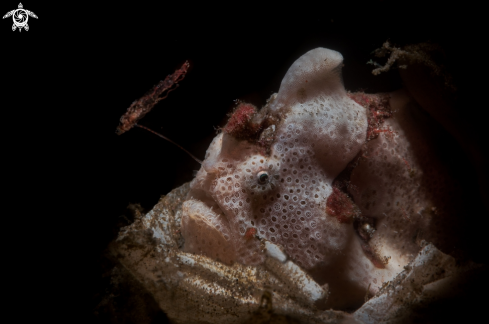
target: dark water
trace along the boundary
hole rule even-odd
[[[315,6],[299,3],[268,8],[243,3],[220,6],[202,3],[198,6],[165,2],[122,4],[70,4],[64,7],[45,7],[40,4],[23,5],[40,16],[38,20],[29,18],[29,32],[11,33],[11,21],[2,21],[1,29],[3,74],[2,78],[4,158],[7,181],[7,205],[15,208],[16,214],[6,213],[4,230],[21,242],[12,244],[11,235],[5,235],[6,259],[11,266],[7,278],[14,277],[11,298],[18,317],[26,316],[27,311],[70,322],[86,318],[86,322],[121,323],[137,322],[126,316],[115,318],[108,309],[99,306],[111,285],[109,281],[112,264],[103,257],[104,248],[115,236],[119,227],[130,223],[129,203],[139,203],[148,211],[164,193],[192,178],[192,172],[200,166],[175,147],[138,128],[120,136],[114,135],[118,120],[130,104],[188,59],[193,67],[179,87],[140,122],[171,138],[201,158],[215,133],[215,128],[222,126],[236,98],[261,106],[270,95],[278,90],[281,79],[292,62],[308,50],[320,46],[338,50],[344,57],[343,77],[346,89],[353,91],[362,90],[371,93],[393,91],[403,86],[396,70],[375,77],[370,73],[372,66],[365,63],[372,58],[371,52],[387,40],[398,46],[428,41],[439,44],[445,51],[443,63],[453,76],[458,89],[457,107],[470,116],[471,129],[479,140],[476,145],[483,159],[488,158],[485,146],[484,93],[478,80],[484,76],[484,53],[481,49],[481,21],[477,17],[480,9],[467,7],[463,4],[428,9],[424,3],[406,2],[402,5],[387,1],[366,1],[359,5],[352,2]],[[469,214],[474,224],[470,237],[480,262],[487,262],[484,219],[488,211],[481,210],[477,215]],[[121,288],[117,312],[134,306],[134,291]],[[147,323],[165,317],[149,302],[140,302],[146,305]],[[478,200],[477,177],[485,176],[468,169],[467,176],[475,181],[469,189]],[[13,9],[18,5],[12,2],[4,11]],[[466,156],[453,156],[465,164]],[[26,205],[34,207],[25,212]]]

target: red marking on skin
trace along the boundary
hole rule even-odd
[[[230,117],[226,125],[223,130],[224,132],[237,137],[246,137],[256,133],[257,129],[250,122],[252,117],[257,113],[257,109],[254,105],[246,103],[240,103],[236,109]]]
[[[251,227],[247,229],[245,233],[244,237],[248,240],[252,239],[256,234],[257,232],[256,228]]]
[[[388,128],[384,128],[382,129],[371,129],[367,131],[367,138],[374,138],[380,134],[381,133],[385,133],[388,135],[392,136],[397,133],[393,131]]]
[[[375,138],[379,136],[379,134],[384,133],[387,135],[392,135],[396,134],[388,128],[380,128],[386,118],[392,117],[392,111],[389,102],[389,96],[380,94],[367,94],[360,92],[355,93],[348,93],[348,96],[357,103],[362,106],[367,110],[367,119],[368,123],[367,134],[367,141]]]
[[[354,203],[346,194],[335,187],[333,187],[333,191],[327,200],[326,211],[330,216],[334,217],[341,223],[351,223],[354,217],[359,215],[360,212],[358,207]]]

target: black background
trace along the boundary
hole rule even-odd
[[[278,91],[282,77],[294,60],[307,51],[316,47],[326,47],[339,51],[344,57],[343,77],[346,89],[354,91],[381,92],[399,89],[403,85],[395,70],[378,76],[371,75],[372,66],[365,63],[373,57],[371,52],[387,40],[398,46],[428,41],[441,44],[447,55],[447,64],[457,83],[460,95],[467,103],[463,108],[474,118],[473,127],[485,138],[484,91],[485,59],[482,9],[463,3],[448,3],[373,1],[310,4],[300,1],[293,4],[277,3],[272,7],[239,2],[225,4],[153,2],[138,1],[131,4],[121,2],[45,4],[38,2],[23,2],[24,8],[33,11],[40,19],[29,18],[30,31],[12,32],[10,17],[0,23],[1,59],[2,154],[4,179],[3,245],[5,278],[12,312],[21,320],[25,316],[48,317],[54,322],[85,321],[95,307],[104,284],[101,274],[101,255],[107,244],[115,237],[128,203],[140,203],[147,210],[173,188],[189,180],[199,165],[177,148],[140,128],[119,136],[114,133],[120,117],[131,103],[188,59],[192,67],[181,85],[140,122],[167,136],[202,158],[218,127],[222,126],[236,99],[252,102],[260,107],[272,93]],[[17,2],[3,1],[0,8],[5,13],[17,7]],[[483,220],[475,220],[479,236],[485,233]]]

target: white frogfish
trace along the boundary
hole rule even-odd
[[[330,292],[328,306],[336,308],[353,307],[363,302],[366,292],[374,294],[410,262],[426,242],[432,242],[440,247],[446,246],[452,232],[443,227],[459,208],[455,198],[456,186],[435,150],[438,126],[409,97],[403,90],[388,94],[371,95],[347,92],[343,86],[341,70],[343,63],[343,55],[330,49],[316,48],[301,56],[288,70],[277,93],[259,110],[251,104],[239,103],[227,123],[209,146],[202,166],[191,183],[190,190],[182,209],[182,234],[185,241],[184,251],[207,256],[226,264],[260,265],[265,259],[262,241],[267,240],[281,247],[289,258],[308,273],[320,284],[328,283]]]

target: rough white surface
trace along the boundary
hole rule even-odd
[[[285,255],[278,252],[280,248],[270,242],[263,242],[263,247],[267,246],[273,253],[267,257],[267,267],[270,263],[275,271],[261,266],[246,266],[235,263],[229,266],[204,256],[184,252],[179,249],[179,235],[174,235],[180,228],[175,216],[180,210],[182,203],[182,193],[188,192],[188,185],[184,185],[161,200],[152,211],[122,231],[112,247],[112,251],[123,265],[127,269],[137,278],[154,297],[162,309],[175,323],[243,323],[247,321],[274,319],[280,323],[287,323],[285,316],[306,323],[343,323],[352,316],[342,312],[332,311],[319,311],[315,309],[314,302],[327,297],[326,292],[299,267],[288,261],[283,263]],[[166,231],[155,231],[155,226],[170,229]]]
[[[436,149],[440,130],[433,120],[416,105],[404,90],[386,95],[385,111],[378,106],[360,105],[345,90],[341,79],[342,55],[334,50],[316,48],[306,53],[295,61],[284,76],[279,90],[258,113],[253,115],[250,128],[264,126],[259,137],[270,141],[267,150],[255,139],[259,135],[238,136],[229,131],[219,134],[208,148],[204,162],[193,181],[182,214],[182,233],[185,240],[185,251],[210,257],[228,264],[262,265],[267,257],[258,238],[265,239],[280,246],[294,263],[317,276],[317,280],[328,284],[332,294],[328,306],[342,308],[358,307],[365,291],[374,294],[408,264],[420,250],[419,242],[423,239],[437,244],[440,248],[452,249],[457,226],[448,231],[456,214],[464,211],[456,186]],[[333,192],[333,182],[347,168],[353,169],[345,182],[352,200],[359,211],[358,221],[370,221],[369,226],[375,226],[368,236],[361,238],[352,222],[342,222],[327,213],[327,203]],[[383,116],[382,125],[374,125],[379,116]],[[267,177],[263,183],[259,181],[259,175],[265,173]],[[236,119],[244,118],[237,110]],[[346,294],[347,289],[357,293]]]
[[[328,296],[327,290],[320,286],[299,267],[289,260],[284,263],[284,256],[277,252],[278,258],[268,256],[264,266],[244,266],[237,263],[229,266],[203,256],[182,252],[179,248],[179,235],[171,234],[179,230],[177,218],[184,197],[189,189],[187,184],[164,197],[150,213],[124,229],[112,246],[112,252],[126,269],[152,294],[158,304],[174,323],[268,323],[288,323],[292,319],[301,323],[406,323],[414,309],[431,301],[443,298],[457,280],[466,276],[479,267],[471,262],[458,266],[455,259],[439,251],[431,244],[425,246],[406,269],[352,315],[340,311],[316,309],[315,304]],[[165,237],[159,237],[153,229],[160,226],[173,230],[159,232]],[[279,251],[278,247],[272,243],[265,242],[268,249]]]
[[[246,230],[255,228],[259,236],[283,247],[292,260],[305,269],[310,269],[321,263],[333,264],[348,246],[354,232],[352,227],[341,226],[326,214],[326,201],[332,190],[332,183],[335,178],[357,154],[364,142],[367,125],[366,110],[348,97],[341,80],[342,55],[337,52],[321,47],[307,52],[291,66],[283,80],[279,91],[263,110],[281,120],[267,129],[274,130],[274,141],[269,155],[260,152],[260,148],[245,140],[237,140],[231,135],[222,133],[216,137],[208,149],[202,167],[191,184],[189,201],[202,201],[199,209],[185,208],[183,215],[183,233],[186,251],[214,257],[228,263],[235,261],[249,265],[262,264],[265,260],[258,241],[246,239]],[[217,234],[215,230],[218,225],[221,233],[230,237],[227,251],[216,251]],[[261,172],[267,172],[269,181],[263,184],[257,183],[257,175]],[[199,230],[191,219],[204,219]],[[209,245],[207,237],[211,237],[214,245]]]
[[[445,292],[447,286],[463,277],[468,275],[471,271],[481,267],[473,263],[468,263],[462,266],[457,266],[456,260],[450,256],[443,253],[430,244],[423,248],[412,262],[395,278],[382,290],[380,294],[366,302],[361,308],[354,313],[354,317],[360,321],[367,324],[382,323],[404,323],[411,315],[411,310],[437,298],[448,297],[448,293],[444,296],[440,295],[439,292]],[[454,284],[451,288],[455,288]]]

